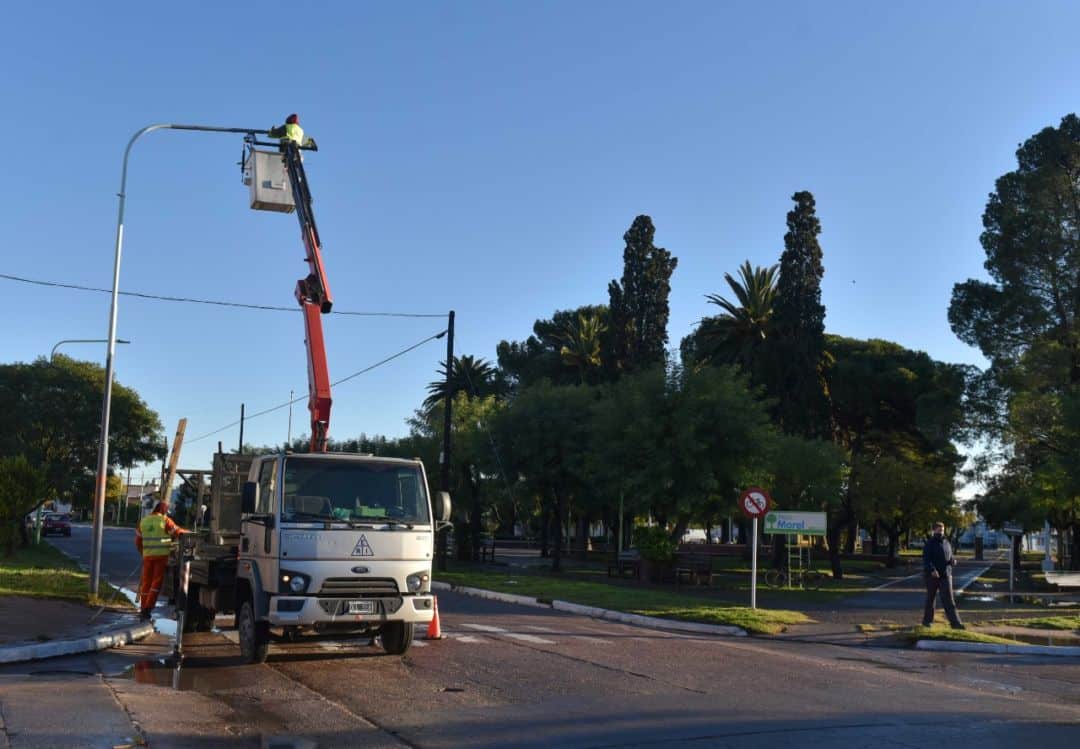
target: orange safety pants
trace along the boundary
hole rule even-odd
[[[168,556],[144,556],[139,594],[140,607],[143,612],[149,612],[154,608],[161,590],[168,562]]]

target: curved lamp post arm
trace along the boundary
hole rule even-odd
[[[104,391],[95,488],[91,559],[90,593],[97,595],[99,588],[103,531],[103,519],[107,477],[109,424],[113,378],[113,363],[116,345],[117,308],[123,237],[123,226],[126,192],[127,171],[130,153],[135,142],[144,134],[161,129],[248,134],[269,134],[266,129],[234,128],[164,123],[147,125],[133,134],[125,149],[122,164],[114,258],[114,267],[108,331]]]

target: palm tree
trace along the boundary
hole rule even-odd
[[[460,392],[466,393],[467,397],[482,397],[498,393],[495,379],[496,369],[484,359],[466,355],[454,358],[450,379],[446,379],[446,364],[444,360],[440,371],[444,378],[432,382],[427,386],[428,396],[424,402],[424,408],[429,411],[444,401],[448,391],[453,398]]]
[[[578,370],[580,381],[585,382],[587,373],[591,370],[600,368],[602,363],[601,350],[601,336],[608,328],[598,315],[589,315],[579,314],[577,321],[568,323],[559,338],[564,342],[559,352],[564,364]]]
[[[710,358],[736,362],[748,372],[755,353],[768,336],[776,293],[777,265],[766,268],[760,266],[752,267],[748,260],[739,267],[738,280],[727,273],[723,276],[734,294],[735,302],[716,294],[706,295],[707,300],[723,309],[720,315],[704,320],[700,333]]]

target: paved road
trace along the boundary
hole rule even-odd
[[[103,536],[102,575],[111,583],[123,588],[133,589],[137,587],[141,569],[141,556],[134,545],[134,529],[130,528],[105,526]],[[87,524],[73,524],[71,537],[51,536],[46,539],[50,543],[89,568],[91,559],[91,543],[92,527]]]
[[[318,640],[275,645],[267,665],[241,666],[232,630],[187,637],[185,666],[179,671],[161,666],[154,656],[170,650],[167,638],[100,655],[0,669],[0,704],[11,746],[112,746],[141,728],[152,747],[254,747],[271,737],[282,737],[281,746],[372,747],[788,747],[794,744],[855,747],[924,746],[929,735],[940,745],[1012,748],[1019,742],[1071,747],[1080,739],[1080,664],[1078,660],[929,653],[762,639],[709,638],[658,632],[537,609],[442,593],[440,600],[446,641],[418,642],[406,657],[390,657],[368,644]],[[64,700],[79,699],[74,728],[47,722],[48,730],[36,729],[33,715],[63,714]],[[118,552],[129,554],[118,531]]]

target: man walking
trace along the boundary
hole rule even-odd
[[[941,521],[933,524],[933,534],[927,541],[923,550],[924,579],[927,591],[923,619],[923,626],[932,626],[935,614],[935,597],[940,594],[942,605],[952,628],[957,630],[965,628],[958,615],[954,600],[952,581],[952,567],[956,565],[957,561],[953,554],[951,546],[944,536],[945,527]]]
[[[161,591],[170,551],[172,538],[187,532],[167,516],[168,506],[165,502],[158,502],[152,513],[143,518],[136,531],[135,544],[143,556],[142,573],[139,592],[141,618],[149,619]]]

